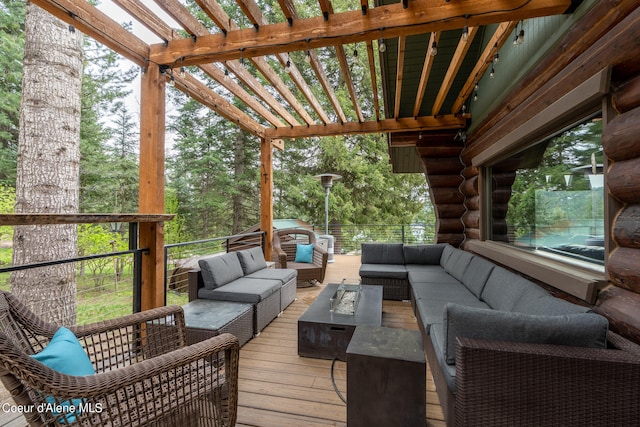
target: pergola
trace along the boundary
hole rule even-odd
[[[267,233],[266,254],[270,254],[273,215],[272,202],[272,150],[284,148],[284,139],[367,133],[398,133],[398,138],[390,139],[390,146],[415,147],[417,138],[402,138],[416,133],[451,139],[459,130],[465,128],[470,117],[466,104],[479,80],[492,64],[501,46],[511,38],[519,22],[525,19],[564,13],[572,6],[572,0],[475,0],[404,0],[396,2],[362,0],[351,10],[336,12],[329,0],[318,0],[317,14],[303,18],[292,0],[279,0],[283,19],[279,22],[268,22],[256,0],[237,0],[237,4],[223,5],[215,0],[195,0],[206,20],[200,20],[178,0],[154,0],[181,28],[173,28],[140,0],[112,0],[124,11],[163,40],[151,46],[85,0],[33,0],[32,2],[133,62],[142,68],[140,131],[140,187],[139,210],[141,214],[164,213],[165,89],[169,83],[260,139],[261,166],[261,229]],[[146,224],[140,227],[140,244],[152,250],[143,268],[143,309],[162,305],[163,241],[161,226]],[[358,50],[367,54],[371,87],[358,87],[351,72],[348,52]],[[321,60],[324,54],[335,56],[339,63],[342,81],[349,95],[348,105],[341,104],[336,94],[337,81],[329,76]],[[230,7],[242,9],[242,23],[232,19],[228,11]],[[305,80],[302,67],[310,67],[314,81]],[[383,112],[378,82],[386,88]],[[246,112],[233,105],[232,97],[246,105]],[[416,35],[425,40],[420,47],[416,43]],[[293,57],[306,59],[294,64]],[[445,45],[438,45],[444,39],[451,41]],[[373,106],[372,110],[362,108],[364,104]],[[476,35],[484,32],[483,42]],[[195,66],[203,73],[193,73]],[[383,53],[387,45],[394,47]]]

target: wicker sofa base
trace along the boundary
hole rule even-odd
[[[229,333],[237,337],[239,341],[239,345],[242,346],[252,338],[254,334],[254,307],[250,304],[239,303],[223,301],[205,300],[196,300],[182,306],[185,314],[186,330],[186,339],[188,345],[225,333]]]
[[[281,302],[281,291],[279,290],[268,297],[262,300],[258,303],[254,305],[254,309],[255,313],[254,318],[254,331],[255,335],[259,334],[266,326],[280,314]]]
[[[294,278],[284,284],[283,285],[280,291],[281,297],[280,312],[284,311],[296,298],[296,292],[297,286],[296,279]]]
[[[361,277],[361,283],[368,285],[377,285],[383,287],[383,300],[397,300],[404,301],[410,299],[409,284],[407,279],[378,278],[374,277]]]

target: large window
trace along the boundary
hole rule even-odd
[[[491,239],[553,256],[564,257],[596,264],[604,264],[604,209],[603,156],[601,142],[602,121],[599,115],[582,122],[513,156],[492,166],[490,172],[492,187],[491,210]]]

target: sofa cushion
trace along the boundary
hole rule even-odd
[[[244,275],[250,274],[262,269],[266,269],[267,267],[263,252],[261,247],[255,247],[250,249],[239,251],[237,253],[238,258],[242,267]]]
[[[459,281],[462,282],[463,280],[464,273],[474,256],[470,253],[460,249],[456,249],[452,255],[448,259],[444,267],[445,271],[450,274]]]
[[[518,300],[518,301],[511,311],[528,314],[545,315],[554,315],[580,313],[585,313],[594,312],[590,308],[571,303],[565,300],[553,296],[544,291],[545,294],[536,298],[530,297],[528,293]]]
[[[411,284],[428,283],[434,282],[437,283],[447,283],[458,284],[459,282],[452,276],[447,273],[438,265],[420,265],[412,264],[406,266],[407,276]]]
[[[445,306],[443,327],[445,360],[449,364],[455,364],[455,351],[456,337],[466,337],[475,339],[505,341],[599,348],[606,348],[608,325],[607,319],[594,313],[584,313],[557,315],[532,315],[521,313],[471,307],[450,303]]]
[[[519,299],[528,291],[532,293],[531,295],[538,294],[545,291],[537,285],[523,277],[509,271],[503,268],[496,266],[492,271],[481,294],[481,299],[487,303],[492,308],[497,310],[512,311]]]
[[[284,284],[292,280],[297,278],[297,270],[293,269],[283,269],[267,268],[265,269],[259,270],[253,273],[246,275],[245,278],[256,279],[279,280]]]
[[[440,264],[443,268],[446,263],[447,262],[449,257],[454,253],[455,249],[452,245],[446,243],[442,253],[440,261]]]
[[[463,275],[462,282],[475,296],[479,298],[490,274],[496,265],[478,256],[473,256],[468,266]]]
[[[243,276],[243,270],[236,252],[232,252],[199,260],[198,263],[202,271],[202,275],[204,287],[211,290],[229,283]]]
[[[415,317],[419,317],[424,327],[426,333],[429,334],[431,325],[443,323],[443,314],[445,305],[450,302],[454,302],[464,305],[481,308],[490,308],[487,304],[477,299],[466,287],[459,283],[454,284],[448,283],[419,283],[411,286],[411,290],[415,303],[417,312]]]
[[[361,261],[362,264],[399,264],[404,265],[405,263],[404,259],[403,244],[383,243],[363,243],[361,248],[362,252]]]
[[[405,245],[403,248],[404,258],[405,264],[416,264],[439,265],[442,254],[446,244],[428,244],[426,245]]]
[[[362,277],[388,278],[395,279],[407,279],[407,271],[404,265],[392,264],[361,264],[359,271],[359,275]]]
[[[204,299],[239,302],[256,304],[269,297],[274,293],[279,291],[283,283],[279,280],[270,280],[262,279],[258,280],[249,278],[240,278],[224,286],[213,289],[212,290],[204,288],[199,289],[198,293],[198,297]]]

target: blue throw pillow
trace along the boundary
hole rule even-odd
[[[314,244],[306,244],[308,245],[300,244],[296,244],[296,253],[295,262],[304,263],[313,263],[313,254]]]
[[[64,327],[60,327],[56,332],[47,346],[39,353],[32,355],[34,359],[47,366],[52,369],[67,375],[78,376],[94,375],[96,372],[90,360],[81,344],[74,334],[68,329]],[[79,412],[79,407],[82,403],[82,399],[72,399],[59,403],[63,408],[64,416],[59,418],[57,422],[66,423],[73,423],[76,419],[74,412]],[[46,398],[47,403],[55,405],[55,401],[51,395]],[[61,415],[60,412],[54,411],[53,415]]]

